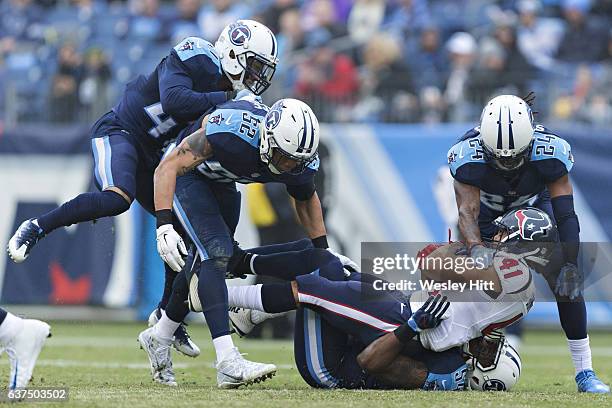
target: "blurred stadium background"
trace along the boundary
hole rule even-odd
[[[451,183],[446,168],[446,153],[453,141],[476,123],[484,101],[501,92],[522,95],[535,90],[537,119],[571,142],[577,162],[573,172],[583,241],[609,242],[612,229],[612,164],[612,0],[235,0],[117,1],[71,0],[0,0],[0,246],[5,247],[9,237],[23,219],[39,214],[92,187],[88,126],[115,103],[125,84],[137,74],[150,72],[175,43],[187,36],[201,36],[213,43],[224,25],[239,18],[254,18],[267,24],[277,35],[281,61],[272,86],[264,96],[266,102],[291,95],[310,103],[323,125],[322,173],[318,182],[334,247],[358,260],[361,241],[443,241],[456,216]],[[0,301],[14,310],[45,318],[120,320],[144,319],[155,306],[162,290],[163,269],[155,248],[154,221],[135,204],[127,215],[57,231],[41,242],[26,263],[17,265],[0,256]],[[301,233],[283,188],[254,186],[243,189],[243,214],[237,238],[244,247],[299,238]],[[589,303],[591,325],[612,329],[612,302]],[[556,304],[542,303],[528,316],[532,325],[557,325]],[[590,287],[592,299],[603,300],[612,293],[612,286],[600,284]],[[612,266],[607,245],[597,256]]]

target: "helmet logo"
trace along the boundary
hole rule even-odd
[[[483,384],[482,389],[485,391],[505,391],[506,387],[503,381],[496,379],[487,379]]]
[[[232,44],[238,46],[243,45],[246,41],[250,39],[251,35],[250,29],[246,25],[239,23],[237,23],[230,26],[229,38]]]
[[[533,211],[529,212],[530,216],[526,214],[526,210],[518,210],[515,214],[516,219],[518,220],[519,234],[524,239],[533,241],[535,235],[540,233],[544,234],[551,226],[551,221],[541,213]],[[538,219],[532,215],[538,214]]]
[[[282,111],[283,105],[281,100],[273,105],[270,111],[266,116],[265,121],[265,125],[268,130],[274,129],[280,122]]]

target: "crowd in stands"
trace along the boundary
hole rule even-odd
[[[116,1],[84,0],[0,0],[0,120],[7,125],[28,121],[91,122],[115,103],[125,83],[139,73],[149,73],[172,46],[186,36],[200,36],[214,43],[224,25],[241,17],[263,21],[277,36],[281,61],[273,85],[263,98],[268,102],[281,97],[296,96],[311,104],[322,121],[359,122],[418,122],[475,121],[485,101],[500,92],[524,95],[533,90],[538,96],[536,104],[542,120],[569,120],[607,126],[612,124],[612,0],[217,0],[138,0]]]

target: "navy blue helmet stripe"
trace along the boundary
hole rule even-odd
[[[270,30],[269,33],[272,39],[272,48],[271,55],[272,55],[276,57],[276,49],[277,47],[276,40],[274,35]]]
[[[508,110],[509,122],[509,149],[514,149],[515,145],[514,146],[513,131],[512,124],[513,122],[510,114],[510,110]]]
[[[306,142],[307,132],[306,120],[304,112],[302,110],[303,120],[303,131],[302,136],[297,152],[301,153],[304,151]]]
[[[311,153],[313,146],[315,137],[314,136],[314,130],[315,132],[313,120],[310,114],[310,112],[307,112],[310,123],[310,138],[309,145],[307,149],[307,153]]]
[[[502,131],[502,122],[501,124],[502,116],[501,118],[502,113],[501,106],[499,112],[499,117],[497,122],[498,126],[497,148],[497,149],[501,149],[503,148]]]

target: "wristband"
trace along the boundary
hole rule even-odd
[[[325,249],[329,248],[326,235],[325,235],[315,238],[311,239],[311,241],[314,247],[317,248],[321,249]]]
[[[155,212],[156,218],[156,224],[157,228],[158,228],[163,225],[168,224],[172,224],[173,222],[172,210],[168,209],[162,209],[164,210],[159,210]]]
[[[400,342],[404,344],[408,342],[413,339],[417,334],[417,332],[411,327],[410,327],[408,323],[407,323],[400,326],[396,329],[394,330],[394,334]]]

